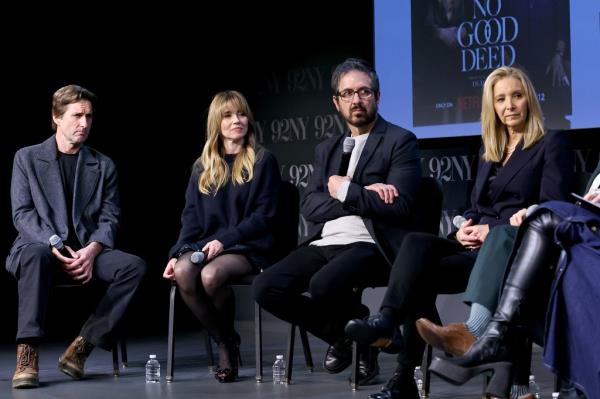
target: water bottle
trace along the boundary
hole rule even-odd
[[[285,374],[286,365],[283,359],[283,355],[276,355],[276,359],[273,365],[273,383],[276,384],[284,384]]]
[[[536,383],[534,375],[530,375],[529,378],[529,393],[533,394],[536,399],[540,399],[540,388],[538,384]]]
[[[420,366],[416,366],[414,370],[414,379],[416,383],[418,391],[419,397],[421,398],[425,398],[423,383],[424,378],[423,373]]]
[[[560,393],[558,392],[553,392],[552,395],[552,399],[559,399],[560,397]]]
[[[156,358],[156,354],[150,354],[147,362],[145,367],[146,371],[146,383],[160,383],[160,364]]]

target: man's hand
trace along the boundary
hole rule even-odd
[[[395,186],[389,184],[379,183],[375,183],[365,187],[365,189],[376,192],[383,201],[387,204],[392,204],[399,195],[398,191]]]
[[[346,176],[343,176],[333,175],[329,177],[328,182],[328,190],[330,194],[330,196],[336,199],[337,199],[337,193],[339,189],[344,181],[351,181],[350,177]]]
[[[63,263],[63,269],[73,280],[78,281],[84,284],[90,281],[92,277],[92,272],[95,258],[102,250],[102,245],[96,242],[92,242],[85,247],[84,247],[74,253],[74,261],[67,263]]]
[[[221,252],[223,251],[223,244],[218,240],[213,240],[209,242],[202,248],[202,250],[206,255],[207,262],[211,260],[215,257]]]

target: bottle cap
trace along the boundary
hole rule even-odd
[[[534,375],[530,375],[529,378],[530,381],[535,380],[535,376]]]
[[[283,355],[276,355],[276,359],[279,360],[283,360]]]
[[[151,359],[155,359],[156,358],[156,354],[150,354],[149,357]]]

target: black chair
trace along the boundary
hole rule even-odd
[[[113,376],[120,376],[119,355],[119,349],[120,347],[121,359],[121,364],[123,368],[127,367],[128,363],[126,340],[125,338],[121,337],[114,344],[111,350],[112,354],[113,370]],[[71,289],[85,287],[81,284],[67,283],[61,283],[54,285],[53,289]]]
[[[443,196],[441,183],[437,179],[425,176],[421,178],[421,182],[417,196],[417,225],[420,231],[436,234],[439,234],[439,229],[442,207],[442,202]],[[287,354],[287,360],[285,382],[290,384],[292,376],[292,364],[294,348],[294,339],[296,326],[292,324],[289,331]],[[357,343],[353,342],[351,373],[350,382],[351,390],[357,390],[359,385],[358,380],[359,356]],[[361,297],[364,287],[353,289],[357,296]],[[307,342],[306,333],[301,331],[300,334],[302,340]],[[306,350],[307,345],[304,345],[307,362],[310,357],[310,351],[307,358]],[[309,371],[312,371],[312,360],[311,358]]]
[[[282,182],[278,205],[277,215],[274,228],[275,243],[273,249],[273,258],[277,260],[281,259],[297,246],[298,236],[299,206],[299,196],[297,188],[291,182]],[[168,340],[167,371],[166,380],[172,383],[174,371],[174,350],[175,346],[174,335],[175,295],[177,289],[175,281],[171,282],[169,313]],[[255,378],[257,382],[262,382],[263,377],[262,360],[262,309],[255,301],[254,308],[255,365],[256,369]],[[250,286],[257,275],[246,275],[229,283],[233,286]],[[206,334],[205,343],[210,366],[214,365],[210,336]]]

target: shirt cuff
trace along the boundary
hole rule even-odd
[[[336,194],[336,198],[341,202],[343,203],[346,199],[350,183],[350,181],[349,180],[345,180],[339,188]]]

